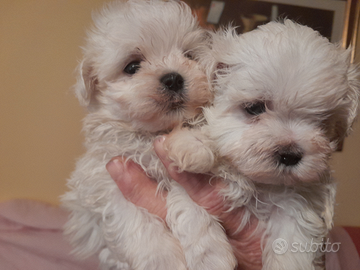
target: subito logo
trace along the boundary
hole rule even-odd
[[[277,238],[279,239],[274,240],[272,244],[272,248],[274,252],[275,253],[279,255],[284,254],[288,249],[288,245],[287,241],[281,238]]]

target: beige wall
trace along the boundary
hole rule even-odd
[[[335,210],[335,224],[340,225],[345,225],[360,226],[360,195],[359,197],[360,189],[360,116],[358,120],[354,125],[352,134],[346,139],[343,151],[335,154],[332,161],[334,171],[334,175],[338,181],[337,204]],[[355,61],[356,63],[360,63],[360,31],[356,39]],[[360,29],[360,20],[357,25]]]
[[[83,42],[84,32],[90,23],[92,10],[102,5],[103,0],[78,0],[74,1],[56,0],[0,0],[0,169],[0,200],[15,198],[31,198],[58,204],[58,197],[66,191],[65,183],[74,167],[76,158],[84,151],[82,147],[81,122],[84,113],[71,92],[71,87],[75,82],[73,72],[81,55],[79,47]],[[360,227],[360,205],[359,201],[360,185],[360,126],[345,143],[344,152],[336,154],[333,161],[336,176],[339,180],[338,205],[336,211],[336,224],[356,225]]]
[[[83,153],[81,131],[81,120],[84,114],[70,88],[74,83],[74,71],[81,54],[79,47],[83,42],[85,29],[91,22],[91,11],[99,6],[102,1],[98,0],[78,0],[74,1],[56,0],[0,0],[0,126],[0,200],[21,197],[37,199],[54,203],[58,203],[58,196],[66,191],[65,183],[74,167],[75,159]]]

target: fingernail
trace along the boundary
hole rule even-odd
[[[154,140],[158,143],[163,143],[165,141],[166,137],[164,136],[159,136]]]
[[[119,181],[124,171],[124,165],[122,161],[118,158],[113,158],[106,166],[106,168],[110,175],[113,179],[115,181]]]
[[[179,173],[178,174],[183,172],[180,168],[173,163],[172,162],[169,166],[169,169],[175,172],[175,173]]]
[[[167,155],[166,156],[166,152],[164,148],[164,142],[166,138],[165,136],[159,136],[155,139],[154,146],[155,150],[157,154],[160,159],[165,159]]]

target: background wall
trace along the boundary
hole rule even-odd
[[[81,123],[84,113],[74,96],[71,88],[75,81],[74,71],[78,61],[81,57],[81,51],[79,47],[83,42],[85,30],[90,24],[92,10],[97,9],[105,1],[95,0],[0,0],[0,136],[0,200],[21,197],[43,200],[53,203],[59,203],[58,196],[66,191],[65,183],[74,167],[75,161],[83,152],[82,144]]]
[[[75,161],[84,151],[82,146],[81,123],[84,113],[70,89],[75,82],[74,70],[81,57],[80,46],[83,42],[85,31],[91,23],[91,11],[100,7],[105,0],[18,0],[0,0],[0,152],[0,201],[13,198],[29,198],[58,204],[60,195],[66,191],[66,180],[74,168]],[[360,183],[360,128],[358,123],[352,136],[346,139],[343,152],[335,154],[332,162],[335,174],[339,181],[339,190],[337,198],[336,219],[337,225],[353,225],[360,226],[360,203],[359,199]]]

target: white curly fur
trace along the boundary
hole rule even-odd
[[[308,27],[299,25],[289,20],[282,22],[271,22],[251,32],[239,36],[230,28],[213,34],[212,49],[209,56],[218,68],[215,74],[215,97],[213,106],[203,109],[207,124],[199,129],[181,130],[189,138],[185,141],[181,141],[175,132],[165,142],[170,156],[181,170],[194,171],[198,173],[205,172],[213,165],[212,172],[217,176],[222,177],[229,186],[222,191],[226,199],[231,202],[232,208],[245,206],[246,212],[238,231],[242,230],[251,216],[257,217],[260,221],[255,233],[260,234],[264,241],[262,258],[263,270],[297,270],[324,269],[320,252],[291,252],[292,243],[305,244],[315,243],[321,244],[332,226],[333,208],[336,188],[329,169],[328,161],[338,141],[348,134],[357,112],[359,96],[359,70],[350,64],[350,50],[345,50],[333,44]],[[279,238],[286,240],[290,248],[284,254],[278,255],[272,250],[272,242]]]
[[[187,119],[191,119],[201,113],[201,108],[212,101],[213,94],[210,90],[205,65],[199,62],[203,47],[207,45],[207,34],[198,27],[189,7],[176,1],[165,2],[158,0],[129,0],[110,3],[94,18],[95,26],[88,34],[86,46],[83,48],[84,58],[79,66],[79,75],[75,91],[80,103],[87,108],[89,112],[84,121],[86,154],[79,160],[75,171],[68,181],[69,190],[62,198],[64,205],[70,210],[71,216],[65,227],[65,231],[75,248],[76,253],[84,256],[99,253],[103,269],[167,270],[172,269],[234,269],[236,261],[222,227],[207,216],[205,210],[194,204],[181,187],[172,182],[165,169],[153,150],[153,142],[157,135],[164,134]],[[156,217],[128,202],[123,196],[107,172],[105,166],[114,156],[124,156],[140,164],[147,174],[159,182],[159,189],[169,189],[167,200],[168,211],[167,221],[172,232]],[[178,73],[183,79],[175,82],[182,86],[174,90],[162,79],[172,73]],[[135,63],[136,70],[128,69],[130,63]],[[197,230],[188,231],[196,226]]]

